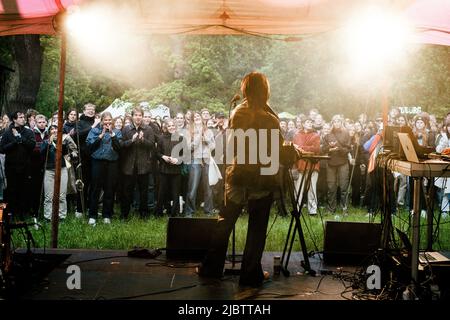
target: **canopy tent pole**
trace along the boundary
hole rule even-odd
[[[58,111],[58,123],[57,140],[55,160],[55,168],[54,187],[52,207],[52,220],[51,243],[51,248],[57,248],[58,244],[59,207],[59,201],[61,178],[62,143],[63,125],[63,115],[64,93],[65,79],[66,57],[66,50],[67,40],[64,28],[61,31],[61,42],[60,65],[59,90]]]

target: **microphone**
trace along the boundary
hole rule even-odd
[[[234,103],[240,100],[241,98],[239,94],[235,94],[231,101],[231,103]]]

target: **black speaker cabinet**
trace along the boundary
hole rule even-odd
[[[168,259],[192,261],[198,261],[203,259],[209,247],[211,237],[217,222],[217,218],[195,218],[171,217],[168,221],[166,245],[166,255]]]
[[[358,265],[362,263],[380,247],[381,235],[381,224],[377,223],[345,222],[327,221],[326,220],[324,242],[324,254],[323,252],[324,261],[329,264],[346,264],[350,265],[354,264]]]

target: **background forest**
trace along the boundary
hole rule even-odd
[[[302,113],[315,106],[328,120],[334,113],[341,113],[351,118],[364,111],[372,117],[381,110],[382,83],[389,83],[390,106],[420,106],[424,110],[442,117],[450,110],[450,47],[423,45],[414,46],[404,55],[404,59],[388,71],[383,71],[376,76],[368,75],[364,77],[354,78],[340,41],[336,34],[324,34],[306,38],[288,37],[283,41],[278,37],[230,36],[148,36],[135,38],[137,45],[117,44],[114,54],[107,59],[88,48],[81,48],[69,39],[66,76],[65,109],[76,107],[81,108],[86,102],[93,102],[102,110],[118,98],[134,102],[148,101],[150,105],[165,104],[175,111],[179,110],[208,108],[213,111],[228,111],[229,100],[239,91],[240,80],[248,71],[257,70],[267,74],[271,84],[271,105],[278,112],[287,111],[294,114]],[[36,109],[48,116],[57,109],[60,49],[60,39],[55,36],[22,36],[0,37],[0,64],[16,71],[2,73],[3,84],[0,88],[0,102],[3,112],[14,109],[17,105]]]

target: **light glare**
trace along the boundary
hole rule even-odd
[[[346,45],[351,63],[358,72],[363,72],[383,71],[388,65],[399,61],[406,48],[406,44],[410,36],[410,29],[406,21],[400,16],[374,9],[371,9],[366,12],[361,13],[357,16],[353,18],[346,28]]]

